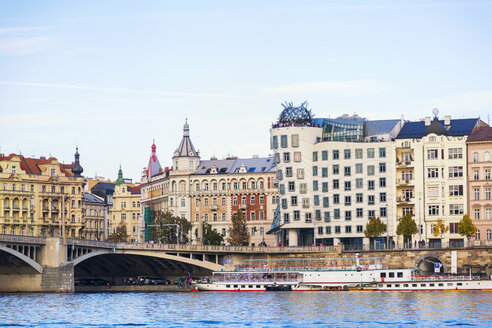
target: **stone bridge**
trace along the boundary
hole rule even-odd
[[[210,275],[212,271],[228,270],[239,264],[243,264],[245,259],[302,258],[354,258],[354,251],[344,251],[341,246],[289,247],[209,246],[119,243],[103,242],[86,240],[68,239],[64,243],[61,238],[48,238],[4,235],[0,235],[0,292],[73,292],[75,279],[94,278],[102,278],[119,284],[124,277],[150,276],[163,277],[170,279],[191,275],[196,276]],[[477,272],[490,272],[492,265],[492,252],[490,247],[483,247],[443,249],[423,249],[376,251],[359,251],[361,257],[381,258],[384,265],[394,268],[405,268],[419,267],[430,272],[435,262],[440,262],[445,272],[450,271],[451,261],[451,250],[457,250],[458,264],[463,271],[470,268]]]

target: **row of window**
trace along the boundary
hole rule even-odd
[[[480,208],[477,208],[473,210],[474,216],[474,220],[481,220],[481,215],[482,212]],[[485,220],[492,220],[492,212],[491,208],[485,208],[484,210],[485,216]]]
[[[337,220],[342,218],[342,213],[345,221],[350,221],[354,218],[359,219],[364,217],[364,208],[358,208],[354,211],[349,210],[341,211],[341,209],[336,208],[332,210],[334,212],[328,211],[315,210],[314,215],[314,219],[318,221],[331,222],[331,217],[333,214],[333,219]],[[368,218],[378,215],[376,216],[383,217],[387,217],[387,207],[380,207],[377,214],[376,210],[366,210],[366,218]],[[294,210],[292,213],[292,221],[301,221],[301,212],[298,210]],[[312,222],[313,218],[313,213],[307,211],[304,215],[304,222]],[[290,213],[283,213],[283,219],[284,223],[289,223],[291,219]]]
[[[223,191],[244,189],[242,190],[253,189],[265,189],[264,181],[255,182],[257,181],[252,181],[248,182],[244,181],[242,182],[234,182],[230,183],[222,182],[220,185],[220,190]],[[209,191],[209,183],[205,182],[201,188],[199,183],[195,183],[195,191]],[[219,191],[219,183],[211,183],[210,190],[215,191]],[[182,188],[180,188],[180,191],[184,191]]]
[[[132,219],[135,220],[139,218],[140,216],[140,214],[136,213],[132,213]],[[127,218],[127,217],[126,213],[122,213],[120,217],[121,217],[121,220],[126,220]],[[115,215],[113,215],[113,220],[115,219]]]
[[[320,198],[320,195],[314,195],[313,200],[314,206],[320,206],[320,199],[322,202],[322,207],[329,207],[329,197],[325,196]],[[375,205],[376,199],[376,195],[367,195],[367,205]],[[355,203],[362,204],[364,196],[363,193],[357,193],[355,196]],[[345,206],[352,206],[352,196],[344,196],[343,200]],[[333,205],[337,205],[340,204],[341,200],[340,194],[333,194]],[[290,206],[298,206],[298,196],[290,196]],[[385,192],[381,192],[379,195],[379,202],[383,203],[387,202],[387,197]],[[302,198],[302,208],[309,208],[309,198]],[[283,209],[288,209],[287,198],[282,198],[281,203]]]
[[[214,212],[210,214],[208,213],[203,213],[203,220],[206,222],[211,221],[215,222],[219,221],[219,213],[220,215],[220,221],[226,221],[227,217],[226,212],[216,213],[218,212]],[[265,220],[265,212],[263,211],[248,211],[250,212],[243,211],[242,213],[246,220]],[[199,213],[195,213],[195,222],[199,222]]]
[[[284,184],[279,184],[279,191],[280,195],[285,195],[286,191],[291,192],[296,192],[296,185],[294,181],[287,181],[287,191]],[[321,188],[318,180],[313,180],[312,191],[318,191],[321,189],[322,192],[329,192],[329,182],[321,182]],[[355,180],[355,189],[364,189],[364,181],[361,177]],[[307,183],[299,183],[299,194],[306,194],[308,190],[307,189]],[[376,186],[376,180],[367,180],[367,190],[375,190]],[[352,181],[343,181],[343,187],[344,191],[352,191]],[[338,190],[341,188],[339,179],[332,179],[332,190]],[[386,178],[382,177],[383,178],[379,178],[379,188],[385,188],[387,185]]]
[[[428,215],[431,216],[444,215],[445,209],[445,205],[429,205],[428,208]],[[462,204],[450,204],[449,207],[449,215],[463,215],[464,213],[464,205]]]
[[[133,208],[139,208],[140,206],[140,201],[134,201],[131,203],[132,207]],[[127,202],[125,201],[121,201],[121,208],[126,208],[127,206]]]
[[[333,233],[336,234],[340,234],[343,232],[342,231],[347,234],[354,232],[355,233],[363,233],[364,229],[364,225],[356,225],[354,230],[353,228],[354,227],[350,225],[342,226],[337,225],[333,227]],[[330,226],[324,226],[326,227],[319,226],[321,227],[317,227],[317,235],[324,235],[324,234],[328,235],[332,234],[332,227]]]
[[[484,199],[487,200],[491,200],[491,188],[487,187],[488,188],[484,188]],[[474,188],[473,190],[473,194],[474,200],[480,200],[480,188]]]
[[[353,158],[353,155],[357,159],[363,159],[363,148],[357,148],[354,152],[350,149],[343,149],[343,159],[348,160]],[[331,151],[332,156],[331,156],[330,160],[337,160],[341,159],[341,155],[342,155],[340,150],[335,149]],[[375,152],[376,152],[375,148],[366,148],[366,158],[371,159],[375,158]],[[329,151],[321,151],[321,161],[325,161],[329,160]],[[386,148],[382,147],[378,149],[379,158],[386,158]],[[318,161],[318,152],[316,150],[313,154],[313,161]]]
[[[491,229],[487,229],[486,234],[486,239],[488,240],[492,240],[492,233]],[[480,240],[481,234],[480,230],[477,230],[476,233],[476,237],[475,235],[476,240]]]
[[[12,191],[26,191],[26,186],[23,184],[20,185],[20,189],[18,190],[17,190],[17,186],[14,182],[14,184],[12,184]],[[76,187],[72,187],[71,193],[75,195],[76,191],[80,194],[81,193],[81,189],[79,186],[76,190]],[[42,191],[43,193],[47,192],[49,186],[43,185],[42,186]],[[55,187],[57,186],[51,186],[51,189],[50,189],[52,193],[56,193],[58,188]],[[60,186],[59,191],[60,189],[60,193],[65,193],[65,188],[64,186]],[[3,190],[7,192],[7,185],[3,183]],[[34,185],[30,185],[30,191],[34,193]]]

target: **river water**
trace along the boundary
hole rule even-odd
[[[180,293],[163,292],[159,293],[104,293],[82,294],[14,294],[0,295],[0,327],[6,327],[156,327],[322,327],[329,326],[372,327],[376,326],[393,327],[412,325],[418,327],[467,326],[492,326],[492,292],[256,292],[238,293],[216,292]]]

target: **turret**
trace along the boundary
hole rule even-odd
[[[78,151],[78,147],[76,147],[75,160],[75,162],[71,170],[74,175],[74,177],[81,177],[83,172],[83,169],[81,165],[79,160],[80,156]]]

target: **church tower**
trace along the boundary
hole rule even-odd
[[[189,126],[186,120],[183,130],[183,137],[180,144],[174,153],[173,160],[173,174],[189,174],[194,173],[197,169],[199,165],[200,161],[200,157],[198,152],[194,148],[189,136]]]

